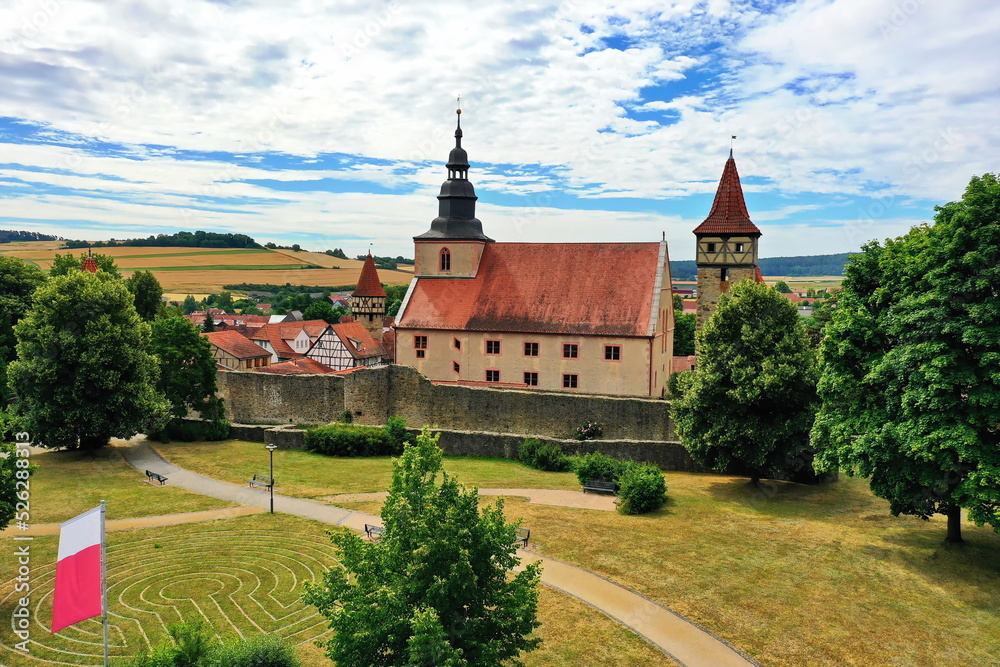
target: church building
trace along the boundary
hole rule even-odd
[[[396,363],[412,366],[432,381],[478,385],[511,386],[548,391],[663,397],[671,369],[674,325],[670,270],[666,241],[639,243],[502,243],[487,236],[475,210],[477,197],[468,176],[469,164],[459,118],[454,147],[447,163],[448,176],[439,193],[439,213],[426,232],[415,237],[415,271],[396,320]]]

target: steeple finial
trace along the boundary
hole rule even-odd
[[[732,159],[733,157],[733,150],[734,142],[737,137],[736,135],[731,135],[731,146],[729,158]]]

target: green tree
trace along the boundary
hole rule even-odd
[[[792,291],[785,281],[779,280],[774,284],[774,289],[783,294],[788,294],[792,293]]]
[[[679,294],[675,293],[672,295],[673,299],[673,309],[675,314],[683,313],[683,297]]]
[[[407,444],[401,457],[394,462],[391,487],[382,514],[384,529],[381,540],[373,544],[345,531],[332,536],[342,567],[327,572],[319,585],[307,584],[304,599],[328,618],[335,635],[325,643],[326,654],[342,667],[438,665],[487,667],[518,663],[517,656],[538,646],[540,639],[526,637],[540,624],[536,621],[540,568],[535,562],[516,575],[508,574],[516,564],[515,525],[505,522],[502,499],[480,511],[477,489],[465,489],[442,470],[442,452],[426,427],[414,446]]]
[[[331,324],[335,324],[339,322],[339,318],[335,313],[334,309],[328,300],[316,300],[305,309],[303,316],[303,320],[323,320]]]
[[[190,410],[196,410],[203,418],[216,419],[221,416],[221,399],[217,399],[216,366],[211,345],[188,320],[181,317],[157,319],[152,324],[151,350],[159,360],[159,377],[156,389],[165,396],[171,405],[171,415],[175,418],[185,418]]]
[[[18,397],[25,428],[43,447],[93,449],[105,446],[111,437],[125,438],[161,426],[167,415],[169,403],[154,390],[158,375],[156,358],[149,352],[150,328],[136,313],[131,294],[122,282],[103,272],[92,274],[82,271],[52,278],[36,291],[32,309],[15,327],[18,360],[9,365],[9,380]]]
[[[22,490],[17,487],[17,482],[27,480],[35,468],[23,454],[28,451],[17,447],[13,442],[7,442],[3,432],[3,424],[0,423],[0,531],[7,527],[17,514],[17,505],[19,500],[23,502],[25,498],[18,498],[18,492]],[[0,412],[0,422],[5,418],[4,412]]]
[[[342,259],[348,259],[346,254],[341,248],[337,248],[332,251],[332,256]]]
[[[695,354],[695,338],[696,316],[692,313],[685,314],[684,313],[675,314],[675,323],[673,345],[673,356],[687,356]]]
[[[215,307],[227,313],[231,313],[235,310],[231,292],[227,291],[224,291],[216,296],[214,307]]]
[[[813,351],[808,344],[795,307],[787,298],[762,283],[742,280],[721,297],[716,310],[698,334],[698,366],[682,384],[680,397],[672,403],[672,413],[684,445],[700,463],[715,470],[748,474],[756,487],[761,477],[782,473],[801,465],[809,443],[809,433],[816,407],[816,370]]]
[[[965,508],[971,521],[1000,530],[1000,320],[1000,183],[994,173],[971,180],[961,200],[937,207],[934,225],[917,227],[901,238],[867,245],[850,262],[834,314],[822,344],[822,377],[819,388],[823,402],[813,430],[813,443],[821,448],[817,462],[826,467],[869,478],[873,493],[889,501],[891,512],[927,518],[938,513],[947,516],[947,542],[961,542],[961,509]]]
[[[210,333],[216,331],[213,317],[207,310],[202,324],[202,331],[206,333]]]
[[[162,287],[151,271],[135,271],[130,277],[125,280],[125,284],[134,297],[134,304],[137,312],[144,321],[151,322],[164,310]]]
[[[49,272],[52,277],[64,275],[81,270],[84,259],[89,255],[83,252],[78,258],[69,253],[65,255],[56,254]],[[101,271],[117,278],[121,276],[115,263],[114,258],[103,254],[96,253],[92,255],[100,270]]]
[[[198,310],[199,306],[197,300],[193,296],[189,294],[185,298],[182,305],[182,310],[184,315],[190,314]]]
[[[7,364],[15,358],[16,339],[14,335],[14,325],[29,311],[34,292],[45,280],[45,274],[36,266],[15,258],[0,255],[0,406],[5,405],[8,397],[6,374]]]

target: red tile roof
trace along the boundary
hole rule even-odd
[[[759,266],[755,266],[755,274],[754,278],[755,282],[759,283],[763,283],[765,282],[763,277],[760,271]]]
[[[352,297],[360,296],[371,297],[384,297],[387,295],[381,285],[375,264],[372,255],[369,253],[366,258],[356,288],[352,294]]]
[[[89,255],[83,262],[81,268],[84,272],[85,271],[92,273],[96,273],[99,269],[95,259]]]
[[[256,369],[257,372],[281,374],[326,374],[333,373],[334,369],[313,359],[307,357],[277,363],[269,366]]]
[[[270,353],[262,347],[254,343],[238,332],[234,331],[217,331],[219,332],[202,333],[212,344],[227,353],[241,360],[265,357],[269,357]]]
[[[373,357],[381,357],[385,355],[385,350],[371,335],[360,322],[333,324],[333,330],[355,359],[365,359]]]
[[[424,328],[429,329],[637,336],[648,336],[661,243],[649,243],[490,243],[485,246],[477,276],[473,279],[418,278],[404,312],[397,315],[397,328]],[[602,294],[599,304],[594,302],[593,294]]]
[[[381,343],[385,351],[384,359],[391,363],[395,363],[396,355],[396,334],[394,329],[388,329],[383,331]]]
[[[694,234],[752,234],[761,235],[760,231],[751,220],[746,206],[735,161],[731,154],[725,165],[710,213],[706,219],[694,230]]]

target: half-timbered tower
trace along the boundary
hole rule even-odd
[[[730,151],[709,216],[693,232],[696,237],[696,256],[698,295],[696,326],[700,329],[715,310],[721,294],[727,291],[730,285],[743,279],[761,281],[758,265],[758,241],[762,233],[751,220],[745,202],[735,161]]]
[[[356,287],[351,297],[351,311],[356,321],[360,322],[376,341],[382,341],[383,319],[385,315],[386,294],[381,284],[372,255],[369,253],[366,258]]]

